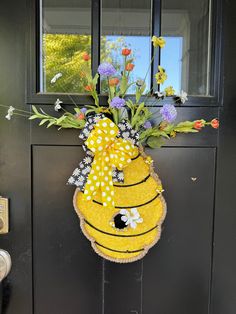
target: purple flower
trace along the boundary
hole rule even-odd
[[[88,109],[84,107],[79,110],[84,114],[85,114],[85,113],[87,110]]]
[[[110,104],[110,106],[114,108],[119,108],[117,109],[124,107],[125,105],[125,100],[121,98],[116,96],[116,97],[113,98]]]
[[[151,122],[150,121],[146,121],[143,125],[144,128],[147,129],[151,128],[152,126]]]
[[[107,76],[111,76],[115,74],[116,72],[116,70],[112,64],[107,62],[103,62],[105,63],[101,63],[98,68],[98,72],[100,75]]]
[[[160,112],[162,116],[163,120],[164,120],[170,123],[174,121],[176,119],[177,113],[176,109],[174,105],[166,104],[160,109]]]

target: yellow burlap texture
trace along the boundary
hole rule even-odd
[[[115,194],[114,198],[115,202],[115,206],[120,208],[105,207],[93,201],[84,200],[83,193],[77,189],[74,196],[74,207],[81,220],[81,227],[86,237],[92,242],[92,246],[98,254],[107,259],[117,262],[131,262],[140,259],[147,253],[148,249],[156,243],[160,237],[161,225],[164,219],[166,211],[166,207],[164,199],[161,194],[157,195],[162,184],[148,163],[144,155],[141,155],[135,159],[124,169],[125,185],[131,185],[140,182],[150,174],[150,177],[145,181],[137,185],[125,187],[118,187],[123,184],[115,184]],[[138,224],[135,229],[130,228],[120,229],[115,228],[113,222],[115,217],[123,207],[137,208],[144,222]],[[100,203],[103,201],[99,190],[94,200]],[[137,207],[137,205],[148,203],[142,206]]]

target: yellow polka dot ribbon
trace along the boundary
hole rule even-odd
[[[85,143],[90,150],[94,153],[94,158],[84,191],[84,196],[86,200],[92,200],[100,188],[101,190],[102,200],[103,206],[115,207],[114,198],[114,190],[112,178],[112,171],[114,167],[121,170],[131,162],[131,158],[135,157],[139,150],[130,141],[117,137],[119,130],[117,126],[109,118],[103,118],[97,122]]]

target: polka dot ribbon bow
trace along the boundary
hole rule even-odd
[[[118,138],[119,130],[117,126],[109,118],[103,118],[97,122],[85,143],[89,149],[93,152],[94,158],[84,191],[84,196],[86,200],[91,200],[100,188],[101,190],[102,200],[103,206],[115,207],[114,198],[114,190],[112,178],[112,171],[114,167],[121,170],[131,162],[131,158],[135,157],[138,153],[137,148],[129,141],[122,138]]]

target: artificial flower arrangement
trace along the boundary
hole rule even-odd
[[[144,153],[143,145],[153,148],[160,147],[163,143],[163,139],[173,138],[179,133],[191,133],[198,132],[206,126],[211,126],[216,129],[220,125],[217,119],[208,122],[203,119],[174,123],[177,113],[175,106],[171,104],[165,104],[158,109],[154,106],[158,100],[170,95],[178,103],[184,103],[187,99],[187,94],[183,91],[176,95],[172,86],[167,87],[163,92],[146,92],[146,74],[143,80],[130,80],[134,66],[131,49],[125,47],[121,52],[123,59],[122,70],[118,72],[112,63],[106,62],[99,65],[97,74],[93,77],[89,63],[90,57],[88,53],[83,54],[84,65],[81,72],[87,83],[84,88],[93,98],[94,104],[85,106],[81,108],[75,105],[73,113],[64,110],[59,98],[55,103],[55,111],[62,111],[62,115],[58,118],[50,115],[32,105],[33,114],[29,116],[29,120],[40,119],[39,125],[56,126],[60,128],[69,128],[82,129],[79,136],[84,142],[85,157],[79,164],[67,182],[77,187],[74,196],[74,207],[80,219],[82,231],[90,241],[95,251],[103,257],[109,260],[122,263],[135,261],[143,257],[147,252],[160,238],[161,226],[166,214],[166,204],[162,194],[164,190],[158,176],[154,171],[152,158]],[[99,77],[107,81],[108,93],[108,106],[101,106],[96,89]],[[159,65],[155,77],[158,85],[162,85],[167,80],[167,72]],[[165,47],[165,38],[153,36],[152,41],[155,50]],[[13,114],[25,115],[27,113],[10,106],[6,118],[10,120]],[[135,87],[135,98],[126,96],[130,87]],[[154,96],[155,102],[152,107],[146,104],[149,95]],[[63,74],[57,73],[50,82],[56,84]]]

